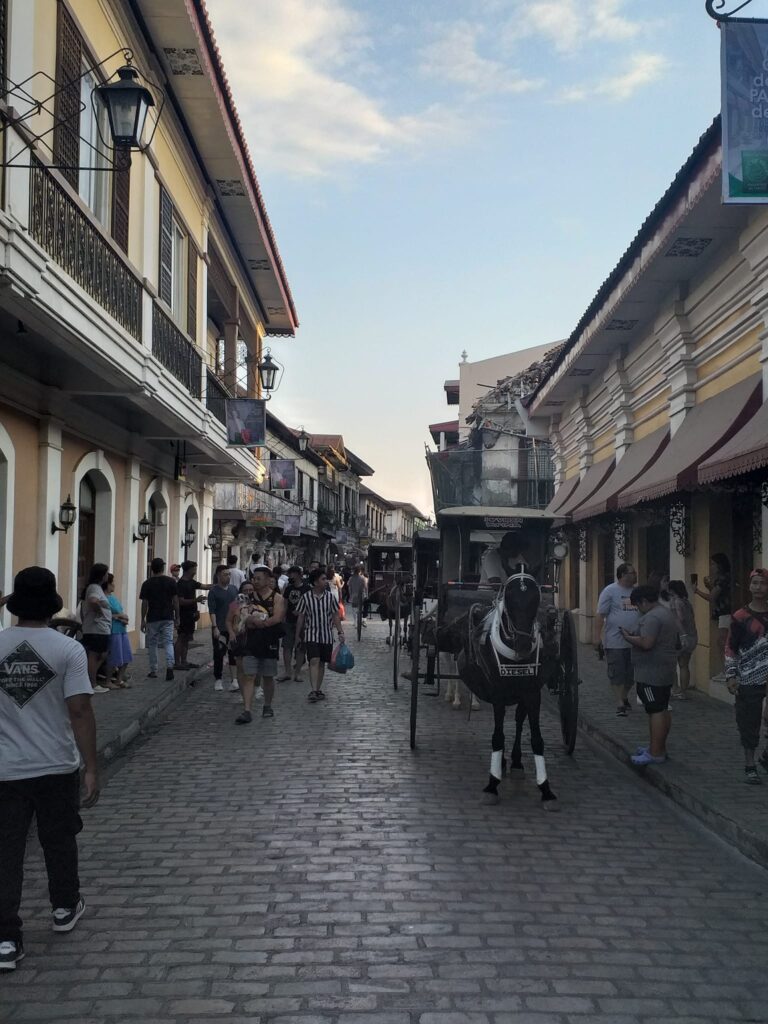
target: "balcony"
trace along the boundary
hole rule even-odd
[[[227,389],[212,370],[208,368],[206,370],[206,406],[210,413],[224,425],[226,426],[226,411],[225,402],[227,398],[231,397]]]
[[[239,518],[245,519],[247,523],[271,528],[284,526],[286,515],[301,515],[301,528],[317,530],[317,512],[309,509],[302,509],[300,505],[271,493],[243,483],[216,483],[214,505],[218,512],[230,512]]]
[[[201,399],[202,358],[184,334],[173,321],[161,308],[156,301],[153,306],[152,337],[152,353],[171,374],[183,385],[194,398]]]
[[[101,306],[136,340],[141,341],[142,313],[142,284],[128,267],[123,259],[57,180],[38,163],[32,162],[30,185],[30,233],[36,242]]]
[[[554,494],[554,482],[550,451],[544,444],[534,449],[525,449],[508,451],[457,449],[426,453],[431,478],[435,512],[451,507],[474,506],[545,509]]]

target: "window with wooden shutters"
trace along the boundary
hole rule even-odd
[[[196,248],[190,239],[188,246],[188,269],[187,292],[187,332],[195,342],[197,334],[197,287],[198,253]]]
[[[170,307],[172,303],[173,293],[173,231],[174,227],[173,206],[170,197],[165,189],[161,185],[160,192],[160,234],[159,291],[160,298]]]
[[[55,102],[54,163],[61,166],[61,173],[76,190],[79,186],[81,89],[83,50],[82,40],[74,21],[62,2],[58,4],[57,38],[56,81],[58,92]]]
[[[115,241],[126,254],[128,253],[129,235],[130,166],[131,166],[130,148],[126,146],[115,147],[115,170],[113,176],[112,209],[112,235]]]

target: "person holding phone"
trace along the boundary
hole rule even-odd
[[[759,745],[761,721],[768,680],[768,569],[756,568],[751,572],[749,582],[750,600],[746,606],[734,612],[728,634],[725,653],[725,669],[728,689],[735,697],[736,722],[745,758],[744,779],[747,784],[759,785],[761,781],[756,766],[756,752]],[[768,744],[758,762],[768,773]]]

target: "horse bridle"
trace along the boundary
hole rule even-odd
[[[540,633],[538,623],[535,618],[532,631],[526,631],[518,628],[511,623],[507,614],[504,594],[507,586],[514,580],[519,580],[521,584],[521,590],[525,591],[530,582],[540,593],[539,584],[533,576],[522,570],[510,576],[500,589],[495,605],[490,630],[490,641],[497,659],[499,655],[511,661],[521,660],[521,656],[514,649],[509,647],[502,639],[500,633],[500,625],[503,621],[506,637],[513,639],[519,636],[530,638],[532,651],[526,657],[535,650],[536,656],[536,664],[538,664],[540,645]]]

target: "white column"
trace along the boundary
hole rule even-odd
[[[52,521],[58,525],[61,502],[61,487],[62,439],[60,422],[46,416],[39,423],[38,478],[39,495],[38,504],[37,539],[37,560],[39,564],[58,574],[60,530],[52,534],[51,527]],[[72,501],[78,505],[78,496],[74,495]]]
[[[615,427],[615,453],[617,462],[621,459],[628,449],[634,439],[633,418],[631,408],[632,389],[629,384],[624,364],[624,349],[622,348],[611,361],[604,375],[604,380],[610,395],[610,412],[612,421]]]
[[[125,607],[133,625],[137,619],[138,583],[138,555],[137,545],[140,545],[142,556],[144,556],[144,541],[133,542],[134,533],[138,537],[138,522],[144,513],[140,508],[140,460],[132,456],[126,462],[125,485],[124,535],[122,578]]]
[[[689,409],[695,405],[695,386],[697,382],[697,372],[694,360],[695,342],[685,312],[685,304],[681,300],[675,302],[656,323],[656,335],[660,343],[666,373],[670,386],[669,409],[670,430],[673,435],[681,425]]]

